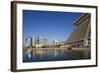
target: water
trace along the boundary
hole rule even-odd
[[[86,59],[90,59],[90,52],[82,50],[74,50],[60,49],[51,49],[47,48],[47,50],[45,47],[44,49],[40,49],[28,50],[24,50],[23,53],[23,62],[34,62],[47,61],[55,61],[68,60],[75,60]]]

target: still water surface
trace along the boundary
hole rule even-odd
[[[31,50],[23,51],[23,62],[33,62],[46,61],[54,61],[67,60],[75,60],[86,59],[90,59],[90,53],[86,51],[80,50],[74,50],[60,49],[48,49],[44,48],[46,49],[41,49],[37,50],[39,49]]]

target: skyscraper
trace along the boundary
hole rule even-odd
[[[32,46],[32,39],[33,38],[30,37],[26,38],[25,45],[26,48],[31,48]]]
[[[57,46],[58,45],[58,41],[57,40],[53,40],[53,46]]]
[[[48,46],[48,42],[47,38],[43,38],[43,46]]]
[[[33,35],[32,40],[32,47],[35,47],[36,43],[35,42],[35,37]]]

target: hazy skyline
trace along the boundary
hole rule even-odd
[[[75,19],[79,17],[82,13],[77,13],[73,12],[75,13],[69,12],[64,12],[48,11],[41,11],[27,10],[23,10],[23,37],[26,38],[30,36],[39,36],[47,38],[48,40],[52,40],[55,39],[60,41],[64,41],[67,40],[67,39],[75,28],[75,25],[74,27],[73,23],[75,20]]]

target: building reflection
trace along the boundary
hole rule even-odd
[[[64,51],[60,49],[61,50],[57,49],[34,49],[32,50],[27,50],[26,52],[29,58],[33,57],[34,56],[41,56],[41,57],[46,55],[50,55],[51,54],[55,57],[61,53],[61,51]]]
[[[25,58],[27,58],[31,61],[33,62],[36,61],[44,61],[49,60],[47,61],[51,60],[49,61],[54,60],[71,60],[84,59],[90,59],[91,58],[90,54],[91,56],[90,52],[90,49],[83,50],[85,49],[81,50],[75,50],[77,49],[73,50],[69,50],[64,48],[60,49],[55,49],[57,48],[53,49],[49,48],[51,49],[48,48],[41,48],[43,49],[40,48],[38,49],[28,49],[25,51],[23,52],[27,54]]]

